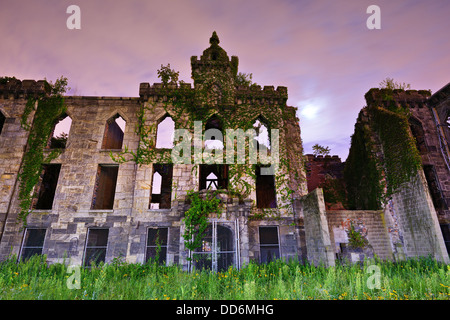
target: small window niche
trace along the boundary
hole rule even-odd
[[[168,228],[149,228],[148,230],[146,250],[146,261],[148,262],[153,260],[154,261],[161,265],[165,265],[167,258],[168,236]]]
[[[114,204],[115,192],[117,179],[119,166],[117,165],[99,165],[98,167],[96,181],[94,189],[94,194],[92,202],[91,209],[96,210],[112,210]]]
[[[149,209],[170,209],[171,207],[172,179],[173,171],[173,164],[153,164],[153,174],[151,194]]]
[[[118,113],[116,115],[107,120],[106,128],[105,131],[102,144],[102,149],[107,149],[118,150],[122,149],[123,142],[126,122]]]
[[[109,229],[93,229],[88,229],[87,238],[85,249],[84,260],[84,266],[89,267],[94,263],[97,265],[102,262],[105,262],[108,241]]]
[[[5,121],[6,121],[6,118],[4,114],[0,111],[0,135],[1,135]]]
[[[167,114],[162,119],[159,123],[157,127],[156,144],[156,148],[161,149],[172,149],[174,145],[173,144],[174,135],[175,127],[175,123],[171,117]]]
[[[277,208],[276,194],[275,181],[275,176],[272,174],[261,174],[265,172],[260,169],[265,167],[263,166],[256,166],[255,172],[256,176],[256,200],[258,208]],[[271,166],[265,166],[267,168]],[[266,170],[267,171],[271,170]]]
[[[72,120],[69,115],[64,114],[63,116],[59,118],[53,129],[53,131],[50,139],[48,145],[48,147],[53,149],[54,148],[64,149],[66,148],[69,135],[72,122]]]
[[[259,227],[260,251],[260,257],[261,263],[268,263],[275,260],[280,258],[280,249],[278,235],[278,228],[275,226],[265,226],[263,227]]]
[[[37,186],[36,192],[37,196],[34,201],[34,209],[39,210],[51,210],[52,208],[57,185],[60,171],[61,167],[61,164],[44,164],[42,167],[42,171],[40,179],[40,182]]]
[[[23,262],[35,255],[41,255],[43,251],[44,242],[46,234],[46,229],[30,228],[26,228],[24,234],[24,239],[22,245],[20,257]]]

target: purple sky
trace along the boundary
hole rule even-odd
[[[252,0],[182,0],[159,1],[143,0],[129,1],[73,0],[69,1],[17,0],[0,0],[0,76],[14,76],[20,79],[47,79],[53,81],[62,75],[69,78],[70,94],[108,96],[138,96],[139,84],[143,82],[159,82],[156,71],[163,64],[180,71],[180,79],[191,83],[190,56],[200,56],[209,45],[209,39],[213,31],[217,31],[221,45],[229,54],[239,56],[239,71],[253,74],[253,81],[261,85],[288,86],[288,105],[297,107],[305,153],[312,153],[311,146],[316,143],[329,146],[332,154],[338,154],[344,162],[348,154],[350,139],[359,110],[365,105],[364,94],[387,77],[411,84],[412,89],[430,89],[435,92],[450,81],[450,43],[448,35],[450,28],[450,0],[411,1],[357,0],[352,1]],[[381,30],[369,30],[366,26],[367,6],[377,4],[381,9]],[[81,9],[81,30],[67,30],[67,6],[77,4]]]

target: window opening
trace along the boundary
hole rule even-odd
[[[53,148],[66,148],[68,138],[72,122],[72,120],[69,116],[65,115],[61,117],[54,127],[53,130],[49,143],[48,147]]]
[[[440,210],[444,210],[448,208],[437,176],[434,165],[424,165],[423,168],[426,179],[429,189],[430,193],[435,209]]]
[[[208,189],[213,190],[224,189],[228,189],[228,165],[224,164],[200,164],[200,173],[199,190]]]
[[[167,260],[168,234],[168,228],[149,228],[148,231],[146,251],[146,261],[157,258],[160,265],[164,265]]]
[[[96,182],[94,189],[94,194],[91,209],[113,209],[114,199],[119,166],[115,165],[100,165],[98,166]]]
[[[3,127],[6,120],[6,118],[0,110],[0,134],[2,133]]]
[[[171,207],[172,180],[173,176],[173,164],[153,164],[153,170],[152,189],[150,203],[150,209],[170,209]]]
[[[34,255],[41,255],[43,250],[44,241],[46,233],[46,229],[42,229],[26,228],[20,256],[23,261],[26,261]]]
[[[215,115],[214,115],[210,117],[205,126],[205,142],[204,144],[205,148],[210,149],[217,149],[222,150],[224,149],[223,138],[223,134],[221,122],[219,118]]]
[[[428,150],[425,138],[425,133],[422,125],[419,120],[416,119],[412,117],[410,117],[409,122],[411,131],[415,140],[416,146],[420,154],[424,154],[428,153]]]
[[[280,250],[278,236],[278,228],[275,226],[265,226],[263,227],[259,227],[260,249],[260,255],[261,263],[268,263],[277,259],[279,259],[280,255]]]
[[[122,149],[123,140],[124,136],[124,132],[126,123],[124,119],[117,113],[114,117],[110,118],[107,122],[103,140],[102,145],[102,149]]]
[[[34,209],[41,210],[51,210],[52,208],[57,185],[60,171],[61,167],[61,164],[43,164],[42,172],[39,185],[38,185],[36,190],[37,198],[34,202]]]
[[[84,266],[91,266],[94,262],[97,266],[101,262],[105,262],[109,230],[107,229],[93,229],[89,228],[88,231],[86,244],[85,249],[84,262]]]
[[[175,123],[171,117],[170,116],[166,116],[158,125],[157,129],[156,144],[156,148],[165,148],[169,149],[173,148],[174,133],[175,127]]]
[[[256,173],[256,200],[258,208],[276,208],[277,206],[276,196],[275,179],[275,175],[261,175],[261,166],[256,166],[255,175]]]
[[[255,140],[257,141],[258,149],[264,147],[270,150],[270,138],[268,128],[266,124],[260,119],[258,118],[255,122],[253,126],[254,129],[256,133]]]

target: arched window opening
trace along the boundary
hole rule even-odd
[[[206,270],[211,270],[215,272],[219,271],[220,272],[228,270],[229,266],[237,266],[236,243],[236,236],[231,227],[229,226],[222,225],[216,221],[212,221],[205,231],[201,246],[192,253],[192,262],[194,267],[199,270],[205,269]]]
[[[254,122],[253,127],[256,132],[256,134],[255,141],[256,139],[258,145],[258,149],[260,149],[264,147],[270,150],[271,146],[270,141],[270,137],[268,127],[266,123],[263,119],[259,118]]]
[[[156,144],[156,148],[162,148],[169,149],[173,148],[173,141],[174,137],[175,123],[171,117],[170,116],[166,116],[158,125],[157,129]]]
[[[425,133],[422,125],[420,121],[412,117],[410,117],[409,122],[410,128],[414,138],[415,138],[416,146],[420,154],[425,154],[429,151],[428,150],[425,138]]]
[[[224,149],[223,138],[223,134],[221,122],[219,118],[215,115],[214,115],[210,117],[205,126],[205,148],[210,149],[217,149],[222,150]]]
[[[126,122],[119,114],[117,114],[110,118],[107,122],[106,128],[104,136],[102,145],[102,149],[122,149],[125,128]]]
[[[72,119],[67,115],[63,115],[58,121],[54,127],[53,130],[49,143],[49,148],[66,148],[69,135],[72,122]]]

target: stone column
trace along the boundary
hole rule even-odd
[[[301,198],[303,206],[304,223],[306,240],[307,256],[308,261],[316,265],[323,264],[328,267],[329,266],[335,266],[335,259],[331,243],[325,208],[324,198],[322,189],[318,188]]]

